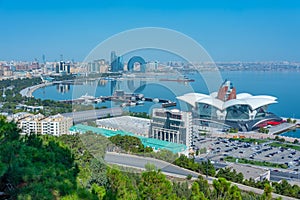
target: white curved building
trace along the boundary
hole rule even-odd
[[[226,124],[232,126],[241,130],[253,130],[252,124],[259,125],[259,121],[264,121],[267,119],[279,121],[282,119],[273,114],[268,112],[267,109],[268,105],[272,104],[277,103],[277,98],[272,96],[264,95],[257,95],[255,96],[248,93],[244,93],[236,94],[236,90],[232,85],[230,81],[225,80],[225,82],[221,86],[218,92],[214,92],[209,95],[198,93],[189,93],[182,96],[176,98],[185,102],[191,106],[199,119],[205,119],[214,120],[218,122],[222,121]],[[237,122],[240,124],[248,124],[243,127],[237,124]]]

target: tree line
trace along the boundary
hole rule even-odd
[[[0,117],[0,189],[1,195],[8,199],[63,199],[67,200],[86,199],[182,199],[190,200],[199,199],[209,199],[213,200],[220,199],[271,199],[272,188],[267,184],[262,187],[265,191],[263,195],[242,192],[239,188],[233,185],[223,177],[214,180],[211,187],[201,175],[195,180],[173,180],[165,175],[150,164],[146,166],[146,171],[139,173],[118,168],[107,164],[104,160],[105,151],[112,145],[111,141],[103,136],[92,133],[71,135],[65,135],[58,137],[47,135],[33,135],[20,136],[19,131],[15,123],[6,121],[5,117]],[[195,164],[191,164],[185,157],[179,157],[178,164],[186,165],[183,162],[188,162],[187,166],[202,172],[205,171],[206,166],[199,166]],[[290,192],[288,183],[283,185],[273,185],[273,188],[284,191],[286,193]],[[134,141],[136,145],[140,145],[138,141],[130,137],[129,141]],[[135,147],[133,146],[128,146],[129,150]]]

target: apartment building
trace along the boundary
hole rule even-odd
[[[63,117],[62,115],[58,114],[57,115],[51,116],[41,121],[41,134],[47,134],[57,136],[64,134],[69,134],[69,128],[72,126],[73,122],[72,118]]]
[[[73,122],[72,118],[64,117],[63,116],[59,114],[47,117],[41,114],[36,114],[38,115],[33,115],[27,116],[17,121],[18,125],[18,126],[22,131],[23,134],[37,133],[38,134],[46,134],[50,135],[59,136],[63,134],[69,134],[69,128],[72,126]]]

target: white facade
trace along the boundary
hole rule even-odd
[[[58,136],[65,134],[69,134],[69,129],[72,125],[72,119],[70,118],[63,117],[63,116],[59,114],[57,115],[51,116],[41,121],[41,134],[47,134],[51,135]]]
[[[271,104],[277,103],[277,98],[272,96],[264,95],[258,95],[254,96],[250,94],[246,93],[237,94],[235,99],[231,99],[226,101],[223,101],[217,98],[216,99],[217,93],[215,92],[209,95],[197,93],[189,93],[182,96],[177,97],[177,99],[185,102],[193,107],[193,108],[197,109],[200,115],[203,113],[210,117],[214,117],[219,120],[227,120],[225,119],[234,120],[252,120],[259,117],[260,112],[266,112],[267,106]],[[231,116],[230,115],[234,111],[238,111],[241,110],[243,115]]]
[[[161,108],[156,108],[158,109],[153,109],[152,119],[150,128],[149,137],[149,138],[153,138],[157,139],[186,145],[188,148],[191,144],[192,140],[192,116],[191,112],[185,112],[177,110],[178,109],[169,110]]]
[[[40,114],[36,114],[38,115],[32,115],[26,116],[26,117],[19,120],[18,121],[18,126],[22,131],[23,134],[38,133],[42,132],[41,131],[41,127],[40,120],[44,119],[45,118],[44,115]]]
[[[22,133],[25,134],[35,133],[38,134],[47,134],[51,135],[58,136],[65,134],[69,134],[69,129],[72,125],[73,121],[72,118],[68,118],[61,115],[60,114],[48,117],[44,117],[43,115],[39,114],[35,115],[29,116],[18,121],[18,125],[21,130],[22,128]]]

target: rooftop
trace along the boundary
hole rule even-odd
[[[268,170],[261,168],[253,166],[248,165],[244,165],[232,163],[233,164],[228,165],[227,168],[235,169],[237,173],[241,173],[240,172],[244,175],[244,179],[248,179],[253,178],[255,180],[259,179],[262,176],[266,174],[269,170]]]
[[[196,108],[196,104],[199,103],[207,104],[215,107],[220,110],[224,110],[232,106],[237,105],[247,105],[253,110],[263,106],[275,103],[277,103],[277,98],[272,96],[266,95],[256,95],[254,96],[248,93],[244,93],[236,94],[236,89],[232,86],[231,82],[226,80],[220,88],[218,92],[214,92],[208,95],[207,94],[197,93],[188,93],[178,97],[176,98],[187,103]]]
[[[111,130],[89,126],[84,125],[80,124],[76,124],[78,125],[72,126],[69,130],[72,132],[77,132],[82,134],[88,131],[91,131],[97,134],[100,134],[106,137],[109,137],[117,135],[123,135],[121,136],[128,135],[137,137],[140,139],[144,146],[148,146],[154,148],[155,150],[166,149],[173,152],[174,153],[182,152],[182,151],[186,150],[186,146],[182,144],[178,144],[160,140],[141,136],[137,136],[133,133],[119,130]]]
[[[58,115],[53,115],[48,117],[43,120],[44,121],[51,121],[54,122],[52,121],[59,122],[60,122],[67,119],[71,119],[72,118],[62,116],[61,114],[56,114]]]
[[[97,125],[101,127],[106,129],[109,128],[117,130],[122,130],[133,133],[133,134],[138,135],[147,136],[149,132],[150,124],[150,119],[147,119],[129,116],[119,116],[121,117],[108,118],[104,119],[100,119],[96,121]]]

